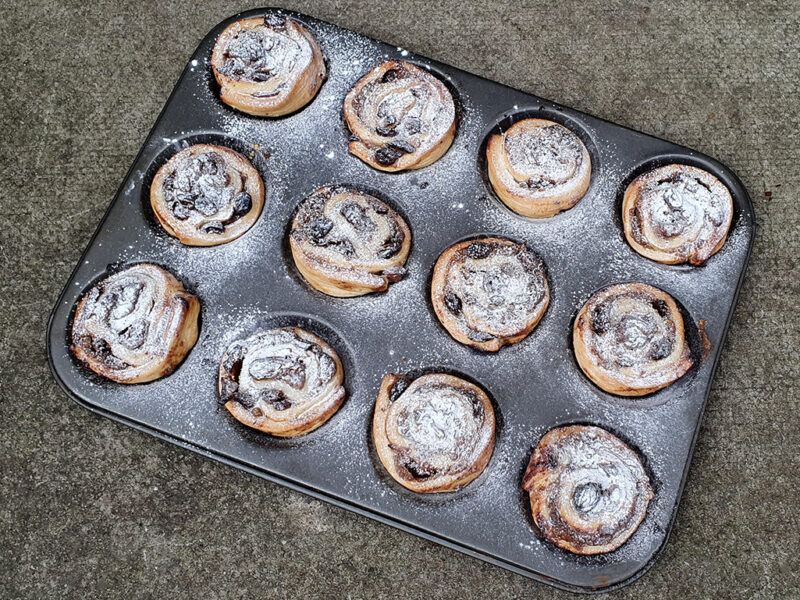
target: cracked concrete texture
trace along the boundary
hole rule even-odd
[[[473,598],[570,597],[561,592],[205,459],[84,411],[67,399],[48,373],[43,340],[48,313],[198,40],[221,18],[255,5],[249,3],[129,2],[61,3],[41,0],[4,5],[0,28],[5,81],[0,107],[5,133],[1,144],[0,297],[2,432],[0,439],[0,594],[3,598],[176,597]],[[753,197],[759,227],[752,259],[717,374],[676,525],[664,555],[644,578],[612,595],[616,598],[800,598],[799,554],[791,548],[800,535],[797,512],[800,382],[800,328],[794,316],[800,311],[800,210],[796,196],[800,187],[800,2],[738,2],[698,4],[673,0],[645,5],[616,1],[605,6],[569,1],[551,3],[408,1],[398,12],[396,3],[328,0],[284,5],[464,69],[710,154],[737,171]],[[246,507],[261,507],[256,519]]]

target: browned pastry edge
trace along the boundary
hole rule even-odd
[[[212,53],[211,62],[212,69],[217,82],[220,86],[220,98],[226,104],[250,115],[266,117],[280,117],[294,112],[307,105],[315,96],[319,90],[326,75],[326,69],[323,56],[316,39],[300,24],[292,19],[282,17],[276,14],[270,14],[265,16],[236,21],[225,28],[217,40]],[[312,54],[311,62],[288,83],[288,89],[275,95],[258,96],[260,86],[258,82],[241,81],[230,77],[219,70],[222,66],[224,50],[231,38],[241,30],[263,27],[275,27],[278,22],[282,22],[281,26],[308,44]]]
[[[639,176],[626,188],[623,199],[622,210],[623,227],[626,240],[635,251],[646,258],[665,264],[677,264],[688,263],[695,266],[702,265],[722,248],[728,236],[732,220],[733,210],[733,200],[727,187],[715,177],[703,169],[681,164],[671,164],[646,172]],[[638,208],[639,197],[653,179],[672,177],[682,173],[688,174],[696,178],[711,190],[712,188],[726,199],[727,218],[723,226],[718,227],[709,242],[696,247],[694,240],[687,240],[682,247],[669,251],[653,247],[642,233],[640,224],[642,217]]]
[[[167,283],[166,293],[161,306],[170,311],[176,321],[170,320],[169,332],[176,332],[165,354],[154,358],[146,368],[130,366],[124,369],[115,369],[103,363],[99,356],[82,340],[88,333],[83,332],[81,323],[90,292],[102,285],[114,274],[108,276],[94,285],[78,302],[73,319],[70,351],[87,367],[99,375],[116,382],[126,384],[145,383],[171,374],[179,366],[196,342],[198,335],[198,319],[200,311],[200,302],[197,297],[186,291],[180,281],[159,266],[146,263],[134,265],[135,268],[156,269],[163,275]],[[126,271],[134,267],[130,267],[118,273]]]
[[[519,244],[503,238],[476,238],[457,243],[451,246],[440,255],[435,265],[431,285],[431,299],[434,310],[440,322],[452,337],[461,343],[483,351],[495,352],[506,345],[512,345],[521,341],[532,332],[546,312],[550,299],[549,286],[546,275],[544,278],[545,297],[540,310],[530,318],[525,328],[514,335],[503,337],[496,337],[483,341],[472,339],[470,334],[475,332],[448,310],[446,305],[445,298],[446,279],[450,266],[460,252],[474,242],[515,246]]]
[[[540,126],[554,126],[561,127],[577,137],[572,131],[560,124],[549,120],[531,118],[517,122],[507,131],[501,134],[493,134],[487,143],[486,154],[488,175],[492,188],[506,206],[516,213],[529,218],[548,218],[573,207],[583,198],[590,185],[592,168],[590,155],[582,141],[578,137],[582,150],[582,158],[589,166],[566,188],[533,198],[527,197],[504,183],[500,174],[505,164],[505,143],[506,135],[512,132],[514,128],[527,125]]]
[[[664,291],[644,283],[625,283],[609,286],[592,295],[579,312],[573,325],[573,345],[576,358],[581,370],[600,388],[612,394],[633,397],[643,396],[669,386],[687,373],[694,363],[686,336],[683,318],[675,300]],[[643,294],[663,303],[667,310],[667,316],[675,325],[675,343],[681,350],[675,362],[670,367],[672,374],[668,381],[657,383],[642,382],[635,385],[622,381],[609,374],[597,364],[587,349],[588,342],[587,338],[593,330],[593,321],[589,314],[596,300],[621,291],[631,294]]]
[[[385,61],[364,75],[346,95],[343,108],[345,120],[352,135],[348,147],[348,151],[370,166],[381,171],[394,172],[424,168],[435,162],[445,154],[454,140],[457,120],[454,101],[445,84],[434,75],[406,61]],[[387,138],[380,143],[370,139],[375,137],[362,126],[360,117],[356,106],[358,97],[367,85],[379,81],[388,71],[398,71],[415,76],[422,81],[429,83],[436,91],[440,101],[451,107],[452,119],[450,126],[429,148],[422,150],[418,148],[412,152],[402,151],[397,159],[389,165],[378,160],[376,152],[391,146],[393,138]]]
[[[220,361],[218,383],[218,393],[225,407],[236,420],[249,427],[277,437],[297,437],[310,433],[324,424],[337,412],[344,402],[346,394],[342,384],[344,376],[342,364],[338,355],[329,344],[317,336],[307,331],[297,327],[282,327],[277,329],[289,331],[308,343],[314,344],[320,347],[324,353],[334,361],[335,367],[335,373],[331,380],[337,383],[338,388],[327,401],[314,409],[305,411],[300,418],[288,423],[278,423],[265,416],[254,416],[251,411],[234,398],[226,400],[226,394],[223,389],[226,378],[230,379],[232,374],[227,371],[224,366],[229,348],[224,353]],[[231,346],[244,343],[263,332],[263,330],[246,339],[233,342]]]
[[[529,492],[531,511],[536,526],[545,540],[563,549],[576,554],[593,555],[611,552],[623,545],[636,531],[646,515],[647,508],[654,495],[649,479],[637,454],[616,436],[599,427],[579,425],[555,427],[542,437],[531,457],[523,479],[523,489]],[[557,506],[551,505],[552,494],[558,492],[563,483],[563,473],[571,467],[570,457],[562,458],[559,446],[580,435],[591,436],[607,445],[630,462],[637,465],[636,496],[628,514],[630,520],[621,530],[609,531],[610,525],[600,526],[599,534],[584,530],[577,530],[568,522],[570,515],[560,513]],[[587,483],[591,485],[598,483],[590,479]]]
[[[376,401],[373,417],[372,436],[380,461],[391,477],[405,488],[418,493],[434,493],[455,491],[464,487],[478,477],[486,468],[493,452],[495,437],[495,419],[492,404],[485,392],[479,387],[458,377],[446,374],[430,374],[414,379],[390,373],[384,376]],[[484,419],[481,429],[490,428],[491,434],[488,442],[474,462],[466,468],[450,473],[439,474],[423,478],[416,477],[399,461],[387,436],[386,426],[387,414],[393,401],[392,396],[396,399],[414,382],[424,378],[428,381],[456,387],[461,387],[469,389],[481,403]],[[400,392],[392,390],[398,382],[405,385]]]
[[[252,227],[259,217],[264,207],[265,191],[263,182],[258,172],[244,156],[226,147],[208,144],[195,144],[174,155],[156,173],[150,188],[150,204],[159,223],[168,234],[176,238],[184,245],[197,246],[214,246],[230,242],[240,237]],[[175,171],[176,164],[187,156],[194,156],[213,152],[221,155],[226,164],[232,165],[240,174],[244,180],[244,189],[250,196],[253,205],[250,210],[230,223],[225,223],[225,230],[221,233],[206,233],[193,228],[183,227],[181,222],[173,216],[167,203],[164,187],[164,181],[167,176]]]
[[[327,186],[318,190],[305,199],[304,202],[319,194],[325,195],[344,191],[368,197],[374,202],[380,204],[402,233],[404,237],[399,249],[386,265],[376,265],[372,268],[345,268],[310,255],[304,248],[305,242],[296,239],[302,207],[295,216],[289,236],[290,246],[294,262],[303,277],[312,287],[325,294],[336,297],[353,297],[370,293],[386,291],[390,283],[395,283],[403,278],[405,271],[403,267],[411,250],[411,231],[403,218],[384,202],[366,193],[354,188],[346,188],[338,186]]]

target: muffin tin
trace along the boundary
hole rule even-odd
[[[709,157],[487,80],[304,15],[280,11],[304,24],[318,39],[328,65],[328,77],[317,97],[301,111],[278,119],[254,119],[220,103],[209,62],[215,38],[232,20],[263,15],[272,8],[238,14],[213,28],[195,51],[52,312],[46,342],[55,379],[81,406],[204,455],[527,576],[570,590],[595,591],[623,585],[644,572],[663,549],[674,519],[713,376],[752,245],[754,230],[753,208],[745,188],[730,170]],[[568,423],[588,423],[604,427],[631,445],[643,458],[656,492],[643,524],[626,544],[610,554],[581,557],[555,548],[538,537],[520,481],[532,450],[547,430]],[[460,492],[420,496],[401,487],[385,473],[371,444],[370,418],[382,377],[389,372],[413,375],[437,371],[453,373],[478,383],[491,397],[498,420],[495,453],[483,474]],[[126,386],[103,380],[78,363],[68,350],[72,314],[79,296],[109,271],[142,261],[163,265],[202,299],[199,342],[174,374],[149,384]],[[575,362],[570,342],[573,317],[592,293],[608,284],[638,280],[657,286],[677,299],[691,324],[703,319],[712,348],[705,361],[672,386],[640,399],[623,399],[604,393],[584,376]],[[226,345],[261,328],[296,324],[326,339],[342,358],[348,397],[339,412],[323,427],[299,439],[279,439],[248,429],[234,420],[216,401],[217,364]],[[429,298],[431,271],[438,255],[456,241],[490,234],[528,243],[547,264],[552,297],[549,308],[536,329],[520,343],[489,355],[455,342],[436,320]],[[408,222],[414,235],[407,276],[383,294],[341,299],[324,296],[305,283],[292,262],[287,235],[297,204],[312,191],[329,184],[348,184],[370,192],[392,205]],[[342,118],[343,97],[362,75],[386,58],[407,60],[431,70],[449,86],[458,105],[459,122],[454,144],[444,157],[425,169],[395,174],[376,171],[347,152],[348,132]],[[160,230],[149,207],[149,185],[157,169],[184,146],[201,141],[222,144],[244,153],[261,173],[267,187],[266,206],[255,226],[238,240],[212,248],[186,247]],[[732,191],[735,214],[728,242],[704,267],[668,266],[639,257],[625,242],[619,213],[623,190],[636,174],[674,161],[710,170]],[[485,147],[489,134],[529,115],[564,123],[582,138],[593,160],[592,181],[585,198],[572,209],[546,220],[529,220],[510,212],[493,194],[486,178]]]

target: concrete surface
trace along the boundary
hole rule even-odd
[[[2,598],[106,597],[231,598],[565,598],[569,595],[212,462],[86,412],[69,401],[49,375],[44,348],[45,323],[51,307],[198,40],[221,18],[254,5],[231,2],[32,1],[4,3],[0,25],[3,72],[0,204],[0,299],[2,426],[0,441],[0,592]],[[673,536],[661,560],[645,578],[613,595],[617,598],[800,598],[798,501],[800,288],[797,254],[800,250],[800,126],[800,3],[726,1],[697,5],[671,0],[643,5],[616,1],[607,7],[571,1],[535,3],[495,2],[477,6],[451,0],[394,2],[330,0],[285,5],[491,78],[711,154],[737,171],[754,198],[759,226],[752,262],[725,348]],[[264,505],[263,519],[242,519],[241,506]]]

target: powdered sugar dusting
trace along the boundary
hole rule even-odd
[[[589,166],[584,154],[584,148],[578,137],[563,126],[555,124],[532,128],[515,129],[526,126],[526,122],[521,122],[504,135],[504,146],[511,172],[518,183],[528,188],[532,196],[545,191],[549,194],[553,193],[552,188],[564,184],[581,173],[585,173]]]
[[[301,111],[282,119],[254,119],[221,105],[208,64],[212,44],[202,46],[181,84],[180,105],[170,104],[149,140],[54,316],[51,348],[60,379],[89,403],[136,422],[149,424],[171,437],[280,478],[291,480],[379,515],[384,515],[547,576],[575,585],[595,586],[609,572],[618,580],[633,574],[657,551],[670,524],[732,298],[752,236],[742,201],[727,243],[703,268],[670,267],[641,258],[625,242],[619,221],[619,196],[632,171],[675,147],[486,82],[329,25],[300,18],[320,44],[328,65],[328,78],[313,101]],[[641,527],[620,550],[587,561],[555,550],[538,537],[520,487],[521,474],[535,444],[552,426],[588,421],[614,432],[642,456],[656,492]],[[483,475],[462,490],[439,498],[422,498],[387,481],[375,459],[367,431],[382,375],[433,369],[457,372],[474,379],[493,399],[498,420],[494,454]],[[71,309],[81,292],[112,263],[157,262],[179,277],[203,302],[200,341],[174,374],[145,386],[119,386],[89,375],[70,358],[63,340]],[[696,320],[705,317],[713,354],[694,375],[657,393],[646,407],[633,408],[602,392],[581,374],[568,343],[574,314],[597,289],[622,281],[646,281],[672,294]],[[341,409],[322,428],[295,440],[279,440],[238,425],[216,402],[217,367],[227,345],[265,327],[302,326],[331,344],[343,360],[347,397]],[[288,228],[299,202],[317,188],[340,183],[378,192],[409,222],[414,239],[406,277],[383,293],[348,299],[328,298],[303,283],[285,249]],[[528,244],[547,264],[552,302],[538,326],[525,340],[489,356],[455,342],[435,320],[427,287],[435,259],[453,243],[480,235],[497,235]],[[188,137],[210,133],[241,142],[257,157],[267,189],[266,205],[256,224],[238,240],[212,248],[188,248],[165,234],[144,213],[151,162],[165,150],[177,151]],[[345,94],[362,75],[384,60],[403,57],[439,75],[452,86],[458,110],[457,134],[449,151],[429,168],[398,174],[379,173],[348,153],[348,131],[340,115]],[[536,221],[516,216],[494,197],[479,166],[479,150],[490,129],[515,108],[548,119],[567,114],[592,156],[592,182],[586,196],[573,208],[554,217]]]
[[[732,217],[732,207],[730,193],[721,182],[708,173],[699,169],[680,165],[668,165],[640,176],[633,184],[639,188],[631,203],[629,234],[634,240],[645,247],[674,255],[677,259],[703,262],[708,258],[718,242],[725,237]]]
[[[489,442],[492,434],[491,428],[483,427],[484,415],[477,400],[465,390],[437,383],[429,383],[421,379],[415,382],[393,402],[386,419],[394,422],[390,428],[389,442],[395,447],[402,448],[418,469],[428,469],[435,473],[442,472],[456,472],[472,466]],[[390,435],[395,429],[399,436]]]

